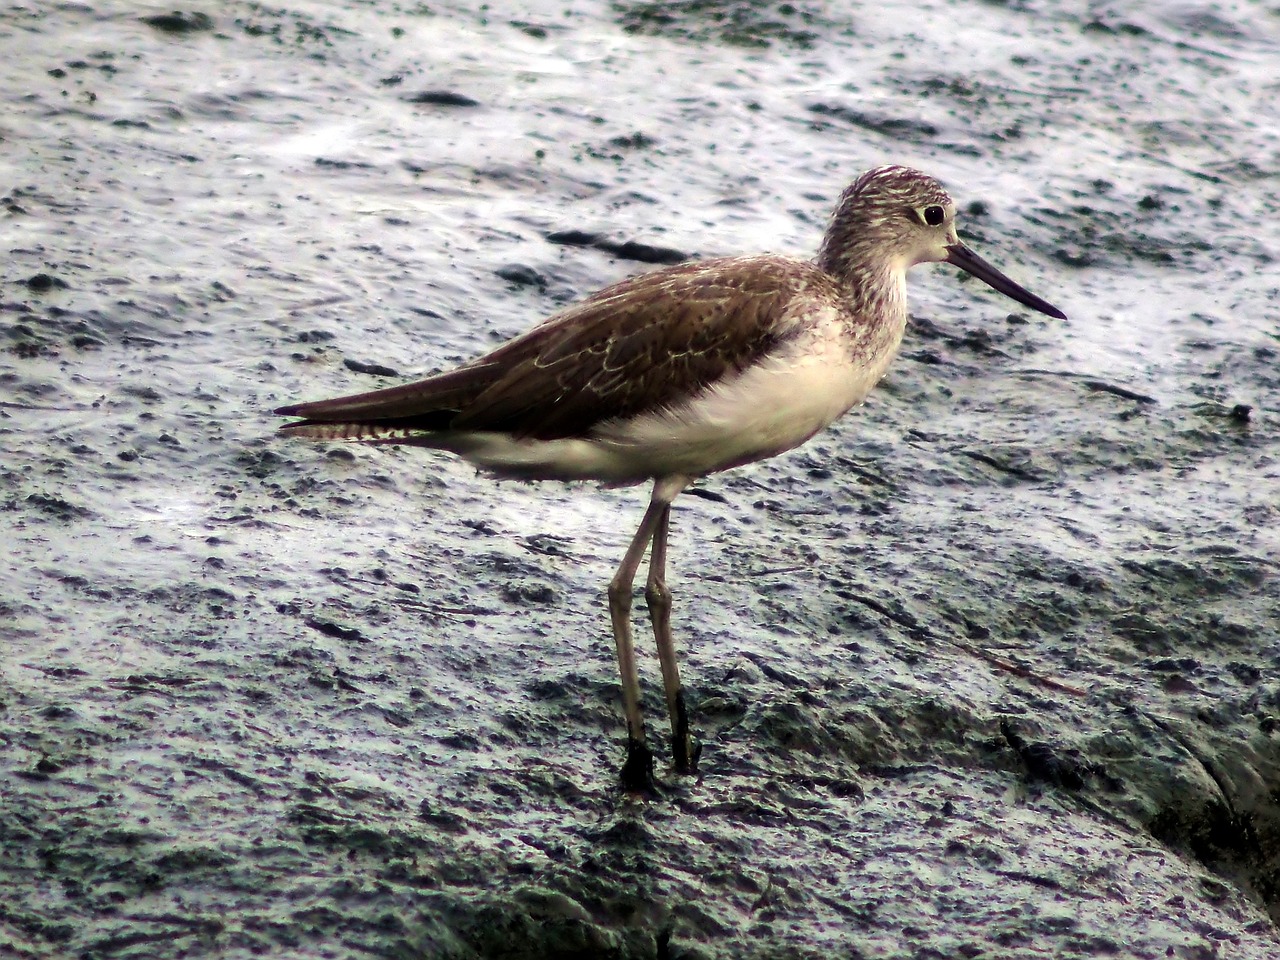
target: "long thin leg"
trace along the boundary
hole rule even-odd
[[[634,579],[657,526],[669,507],[669,501],[658,500],[656,487],[654,496],[608,589],[609,607],[623,689],[623,701],[628,733],[628,751],[621,775],[623,783],[628,789],[653,790],[653,755],[647,744],[640,705],[640,685],[633,644],[630,617]]]
[[[666,583],[665,576],[670,508],[669,504],[661,513],[653,534],[646,591],[646,597],[661,666],[668,710],[672,731],[672,751],[675,769],[680,773],[691,773],[695,770],[700,746],[690,735],[684,697],[680,680],[676,649],[671,630],[672,595]]]

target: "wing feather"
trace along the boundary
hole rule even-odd
[[[684,264],[633,277],[605,289],[480,358],[458,368],[413,383],[331,400],[289,405],[276,412],[306,418],[284,428],[314,436],[314,425],[346,423],[375,424],[389,432],[460,430],[491,431],[544,440],[582,435],[601,422],[632,416],[643,410],[675,404],[744,368],[792,334],[777,318],[791,315],[781,307],[799,291],[833,283],[809,263],[774,257],[743,257]]]

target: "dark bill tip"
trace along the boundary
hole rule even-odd
[[[1057,308],[1031,293],[1009,278],[962,243],[956,243],[947,247],[948,253],[946,262],[958,267],[979,279],[995,290],[1028,307],[1055,318],[1066,320],[1066,315]]]

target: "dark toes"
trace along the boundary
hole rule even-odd
[[[628,739],[627,756],[620,773],[620,778],[623,788],[629,792],[656,795],[658,791],[654,775],[654,759],[652,751],[645,742]]]

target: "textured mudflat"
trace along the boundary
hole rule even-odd
[[[152,16],[129,4],[14,8],[0,19],[4,262],[0,330],[0,951],[28,957],[325,956],[434,957],[1273,957],[1280,949],[1280,608],[1277,413],[1275,17],[1250,7],[1080,19],[1051,4],[883,4],[836,16],[825,5],[580,3],[528,4],[519,20],[440,5],[224,4]],[[672,585],[703,769],[653,802],[619,793],[620,709],[602,591],[643,508],[644,492],[494,484],[458,462],[419,451],[305,445],[275,438],[274,405],[374,386],[471,357],[604,282],[680,255],[813,251],[835,194],[861,169],[888,160],[916,164],[947,182],[965,212],[961,231],[977,250],[1069,313],[1066,324],[1024,314],[945,267],[912,274],[913,323],[902,356],[870,404],[795,454],[706,481],[719,500],[681,499],[673,522]],[[664,729],[654,657],[646,703],[655,733]]]

